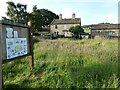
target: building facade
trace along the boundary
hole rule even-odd
[[[93,37],[97,36],[110,37],[118,37],[119,35],[119,31],[120,29],[119,24],[95,24],[97,25],[93,25],[91,29],[91,36]]]
[[[62,14],[60,14],[59,17],[59,19],[55,19],[51,22],[50,27],[50,32],[58,35],[64,35],[66,37],[71,37],[71,32],[70,34],[69,29],[73,26],[75,26],[80,25],[81,27],[81,18],[75,18],[75,14],[72,14],[72,18],[68,19],[70,18],[66,19],[62,19]]]

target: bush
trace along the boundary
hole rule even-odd
[[[33,44],[34,44],[40,41],[39,38],[35,37],[33,37]]]
[[[58,35],[58,38],[64,38],[64,35]]]
[[[84,33],[84,29],[79,25],[78,26],[72,27],[68,30],[76,36],[76,38],[79,38],[80,33]]]

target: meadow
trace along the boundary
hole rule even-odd
[[[29,67],[28,60],[28,58],[26,57],[22,59],[10,62],[3,65],[3,72],[4,88],[117,88],[119,87],[118,68],[118,41],[119,40],[115,39],[96,38],[96,39],[73,40],[66,39],[60,40],[40,40],[39,42],[35,43],[34,44],[34,68],[32,71]]]

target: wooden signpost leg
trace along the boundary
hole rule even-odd
[[[33,35],[31,27],[31,22],[28,22],[28,26],[30,26],[29,33],[29,37],[30,41],[29,39],[30,47],[30,51],[31,55],[29,57],[29,64],[31,69],[35,68],[34,67],[34,62],[33,57],[34,59],[33,54],[33,41],[32,43],[33,39]]]
[[[29,64],[31,69],[33,69],[34,66],[33,57],[31,54],[29,57]]]
[[[2,63],[1,54],[0,56],[0,90],[2,89],[2,82],[3,84],[2,79]]]
[[[2,62],[1,64],[2,59],[1,59],[0,60],[0,90],[2,89],[2,82],[3,84],[2,77]],[[1,56],[0,57],[1,58]]]
[[[3,82],[2,77],[2,30],[0,30],[0,90],[1,90],[3,86],[2,87]]]

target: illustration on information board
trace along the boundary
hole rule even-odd
[[[6,38],[13,38],[13,28],[6,28],[7,35]]]
[[[7,59],[9,59],[20,56],[27,54],[27,42],[26,38],[13,38],[15,39],[11,38],[7,38],[9,39],[6,39],[6,43],[7,53]]]

